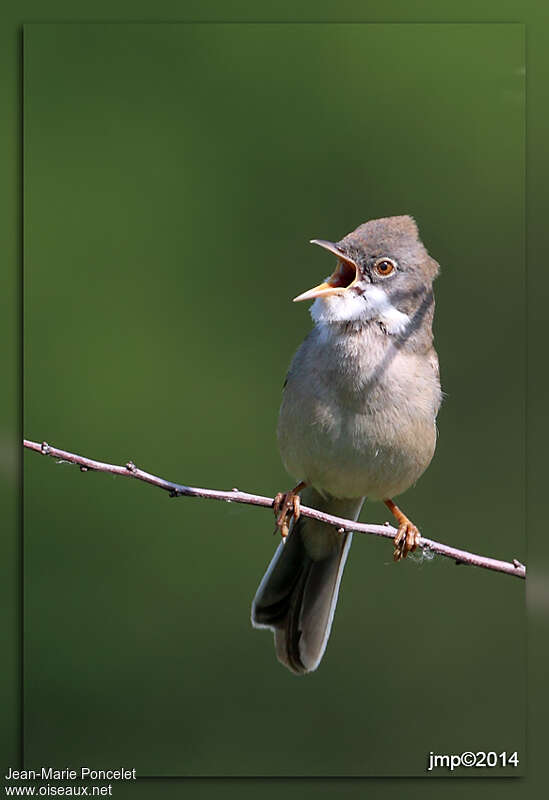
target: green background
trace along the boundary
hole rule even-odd
[[[548,445],[546,408],[549,402],[549,383],[540,367],[546,357],[547,273],[545,266],[549,240],[547,187],[549,172],[546,143],[549,135],[549,116],[546,100],[546,77],[549,66],[549,8],[535,0],[516,0],[464,2],[421,0],[411,5],[407,0],[391,0],[382,6],[367,0],[322,0],[298,5],[283,0],[275,5],[239,0],[229,6],[218,0],[159,0],[155,4],[123,0],[97,0],[93,3],[53,0],[46,5],[35,0],[6,0],[0,9],[0,95],[5,113],[0,118],[0,161],[5,179],[0,184],[0,238],[3,244],[5,269],[0,272],[0,326],[5,383],[0,398],[1,419],[0,496],[3,511],[2,556],[0,563],[0,586],[2,605],[0,696],[3,711],[0,729],[0,755],[3,770],[22,763],[23,746],[20,710],[23,702],[21,672],[22,574],[20,487],[22,452],[21,384],[22,194],[21,172],[22,164],[22,22],[31,20],[158,20],[321,20],[431,22],[445,20],[451,22],[524,22],[526,31],[527,95],[526,205],[528,270],[527,479],[526,519],[528,530],[527,628],[528,632],[528,746],[527,777],[519,781],[491,776],[487,781],[474,774],[465,781],[447,781],[443,778],[413,779],[244,779],[140,780],[135,784],[115,786],[117,797],[271,797],[333,797],[363,797],[367,792],[376,797],[462,797],[464,789],[473,797],[541,797],[546,789],[546,723],[549,698],[546,681],[549,633],[549,542],[544,533],[546,525],[546,450]],[[501,701],[513,702],[512,692]]]
[[[26,25],[24,48],[25,436],[120,464],[128,460],[170,479],[202,486],[241,488],[270,495],[289,484],[277,456],[274,432],[283,376],[293,351],[311,325],[306,311],[288,300],[329,273],[331,261],[306,243],[312,236],[337,239],[368,218],[405,212],[416,216],[425,243],[443,267],[437,286],[436,335],[445,392],[437,454],[429,471],[401,503],[427,536],[500,558],[524,558],[525,278],[524,251],[524,29],[519,25],[118,25]],[[391,564],[389,544],[356,536],[326,657],[318,672],[300,681],[275,661],[270,634],[251,631],[248,606],[273,549],[272,522],[266,511],[187,500],[168,501],[158,491],[103,475],[86,474],[28,453],[25,462],[25,754],[31,762],[135,766],[141,775],[424,775],[428,751],[517,750],[524,756],[525,653],[522,582],[444,562]],[[380,506],[367,506],[361,518],[381,522],[387,517]]]

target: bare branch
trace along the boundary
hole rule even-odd
[[[24,440],[24,447],[41,454],[78,465],[82,471],[93,471],[104,472],[135,479],[151,484],[166,491],[173,497],[186,496],[233,502],[272,508],[274,502],[273,498],[256,495],[236,490],[226,491],[198,488],[174,483],[139,469],[132,461],[123,466],[113,465],[95,460],[53,447],[44,442],[40,443]],[[466,564],[508,574],[522,579],[526,577],[526,567],[516,559],[508,562],[478,555],[443,544],[427,538],[421,537],[419,545],[423,550],[452,559],[460,564]],[[302,505],[300,510],[302,515],[336,526],[341,532],[348,531],[379,536],[393,540],[399,531],[390,525],[378,525],[361,523],[333,516]]]

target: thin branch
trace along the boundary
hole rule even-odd
[[[24,440],[24,447],[41,454],[78,465],[81,471],[91,471],[104,472],[145,482],[167,491],[172,497],[187,496],[247,504],[269,508],[273,507],[273,498],[256,495],[237,490],[225,491],[191,487],[174,483],[137,468],[132,461],[123,466],[114,465],[98,461],[50,446],[46,442],[40,443]],[[466,564],[508,574],[522,579],[526,577],[526,567],[516,559],[508,562],[478,555],[443,544],[427,538],[421,537],[419,545],[423,550],[452,559],[460,564]],[[399,531],[390,525],[365,524],[330,515],[309,507],[301,506],[301,515],[336,526],[341,532],[349,531],[379,536],[393,540]]]

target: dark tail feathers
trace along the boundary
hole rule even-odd
[[[260,584],[252,605],[252,624],[256,627],[266,627],[274,631],[276,653],[279,660],[294,673],[301,674],[316,670],[326,649],[338,596],[340,582],[352,538],[351,533],[339,534],[333,527],[301,516],[297,523],[293,524],[285,542],[281,542]],[[353,519],[357,518],[363,503],[363,499],[341,500],[322,498],[315,490],[307,489],[302,493],[302,503],[337,516]]]

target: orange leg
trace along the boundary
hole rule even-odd
[[[273,507],[276,519],[276,527],[274,533],[279,532],[284,540],[289,532],[289,527],[292,517],[297,521],[300,515],[300,503],[299,492],[306,487],[306,483],[302,481],[290,491],[285,493],[278,493],[274,500]]]
[[[419,544],[421,536],[419,530],[409,519],[396,505],[391,499],[386,499],[384,502],[396,519],[398,523],[398,533],[394,541],[393,559],[396,561],[406,557],[408,553],[414,551]]]

